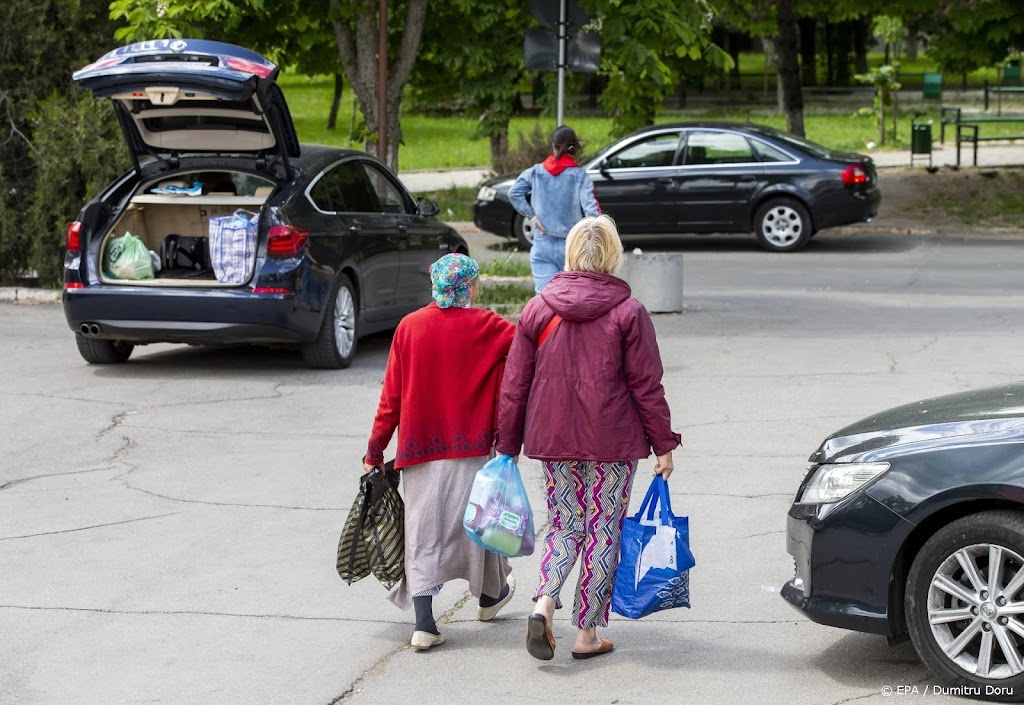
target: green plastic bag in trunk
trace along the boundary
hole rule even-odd
[[[104,268],[111,275],[116,278],[130,280],[154,279],[153,263],[149,250],[141,239],[127,232],[123,236],[110,240],[106,248]]]

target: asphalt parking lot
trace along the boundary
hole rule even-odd
[[[568,657],[572,632],[565,613],[555,623],[558,651],[550,663],[531,660],[522,645],[539,556],[514,560],[520,590],[498,621],[481,625],[461,583],[448,585],[435,602],[448,643],[426,654],[410,651],[411,615],[392,607],[373,578],[346,587],[333,570],[336,541],[353,497],[386,361],[389,335],[365,338],[352,369],[337,372],[307,371],[298,353],[281,350],[155,346],[138,349],[123,367],[90,367],[81,361],[59,305],[0,305],[0,421],[5,429],[0,465],[0,703],[16,705],[102,705],[152,702],[199,705],[535,702],[542,703],[767,703],[914,702],[929,687],[929,702],[946,702],[908,644],[890,648],[882,638],[838,631],[810,623],[781,600],[777,591],[793,572],[784,544],[784,518],[809,455],[828,432],[875,411],[914,399],[1021,379],[1024,324],[1024,253],[1018,236],[892,235],[855,229],[819,235],[805,252],[781,256],[758,251],[751,238],[684,239],[684,313],[655,317],[675,429],[684,437],[671,484],[675,509],[689,515],[697,566],[691,575],[693,609],[660,613],[635,623],[615,618],[607,632],[617,651],[602,659],[578,663]],[[528,460],[523,473],[543,524],[540,466]],[[492,255],[493,238],[471,235],[473,248]],[[634,502],[647,488],[643,477],[634,484]]]

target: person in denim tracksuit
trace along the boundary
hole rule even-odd
[[[529,168],[520,175],[509,191],[509,198],[516,211],[533,222],[534,239],[530,254],[530,262],[537,295],[541,292],[553,276],[565,268],[565,239],[572,227],[584,216],[595,217],[600,214],[600,208],[594,194],[593,182],[584,169],[580,168],[575,159],[581,148],[573,128],[563,125],[555,130],[551,139],[553,154],[544,161]]]

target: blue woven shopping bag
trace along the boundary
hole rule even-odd
[[[688,517],[672,515],[667,481],[660,475],[656,475],[636,515],[624,518],[620,557],[613,588],[612,609],[615,613],[633,619],[639,619],[654,612],[679,607],[690,607],[689,582],[689,569],[695,566],[695,560],[690,550]]]

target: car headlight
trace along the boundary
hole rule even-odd
[[[804,504],[822,504],[836,502],[846,497],[890,468],[889,462],[877,462],[875,463],[855,463],[823,464],[818,466],[804,488],[798,502]]]
[[[488,186],[481,186],[477,194],[477,200],[484,201],[493,201],[497,193],[495,188]]]

